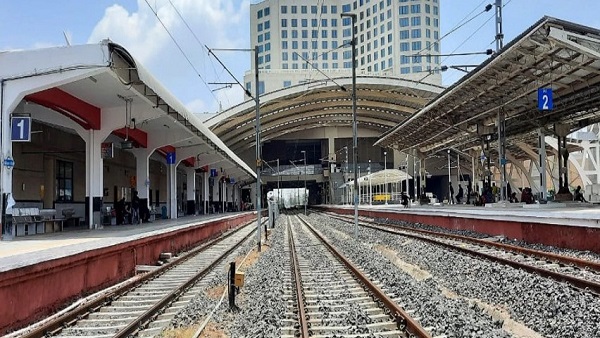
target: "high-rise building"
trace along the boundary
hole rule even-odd
[[[440,64],[440,21],[439,0],[325,0],[321,1],[307,0],[267,0],[250,6],[250,27],[252,47],[258,46],[258,66],[261,71],[259,89],[261,93],[275,90],[297,84],[326,78],[316,68],[332,77],[345,76],[351,72],[352,65],[350,44],[352,24],[350,18],[339,16],[345,12],[355,13],[357,17],[356,27],[357,51],[357,75],[394,76],[441,85]],[[252,69],[245,74],[245,86],[252,91],[253,75],[255,65],[253,57]]]

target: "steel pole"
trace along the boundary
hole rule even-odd
[[[304,157],[304,211],[305,217],[307,214],[307,205],[308,197],[306,189],[307,187],[307,183],[306,179],[307,171],[306,152],[307,151],[303,151]]]
[[[261,186],[261,166],[262,168],[260,137],[260,117],[259,84],[258,54],[258,46],[255,46],[254,50],[255,76],[255,92],[256,114],[256,177],[257,175],[256,189],[257,231],[257,249],[259,253],[261,250],[261,202],[262,197]]]
[[[387,167],[387,153],[388,152],[384,151],[384,190],[385,202],[386,206],[388,204],[387,185],[387,171],[386,173]],[[407,189],[408,191],[408,188]]]
[[[358,168],[357,170],[358,162],[358,153],[357,130],[357,122],[356,107],[357,103],[356,92],[356,47],[355,28],[357,17],[357,15],[352,13],[342,13],[340,17],[350,17],[352,24],[352,34],[351,38],[352,54],[352,105],[353,127],[353,149],[354,171],[354,235],[357,240],[358,238]]]

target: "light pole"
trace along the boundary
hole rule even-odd
[[[385,201],[385,205],[389,204],[388,203],[387,186],[387,172],[386,174],[387,166],[387,151],[384,151],[384,189]]]
[[[307,202],[308,198],[306,190],[307,186],[306,182],[307,168],[306,155],[306,151],[302,150],[301,153],[303,153],[304,157],[304,200],[304,211],[305,217],[307,214]]]
[[[353,126],[353,149],[354,171],[354,232],[355,238],[358,238],[358,182],[357,171],[358,153],[357,130],[356,101],[356,47],[355,30],[357,15],[353,13],[341,13],[341,18],[347,17],[351,17],[352,31],[351,41],[352,51],[352,104]]]
[[[223,67],[228,72],[231,77],[235,79],[235,77],[227,68],[218,57],[214,54],[213,50],[236,51],[254,52],[255,88],[255,94],[254,98],[255,102],[256,118],[256,174],[257,178],[256,185],[256,200],[257,222],[257,251],[261,252],[261,227],[260,227],[262,218],[261,211],[261,201],[262,197],[261,186],[261,167],[262,169],[260,134],[260,104],[259,97],[260,93],[259,88],[259,49],[257,44],[253,49],[212,49],[212,50],[205,46],[208,50]],[[252,97],[250,90],[246,89],[236,78],[236,83],[245,90],[247,96]]]

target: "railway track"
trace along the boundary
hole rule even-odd
[[[185,307],[205,286],[201,281],[208,280],[209,273],[223,273],[224,269],[218,269],[226,264],[228,258],[232,260],[236,249],[249,239],[256,228],[251,221],[246,225],[223,235],[186,253],[169,263],[147,274],[142,278],[131,283],[127,283],[89,303],[64,314],[22,336],[28,338],[51,337],[79,337],[84,336],[101,338],[108,337],[127,337],[131,336],[152,337],[159,335],[179,310]]]
[[[438,232],[377,222],[361,217],[359,221],[360,226],[420,240],[474,256],[483,258],[501,263],[559,281],[568,283],[578,288],[600,294],[600,263],[583,259],[546,252],[488,240],[459,235]],[[352,223],[354,222],[353,218],[330,213],[325,213],[330,217]]]
[[[289,243],[285,253],[290,256],[288,269],[284,270],[285,291],[283,298],[287,305],[287,315],[281,333],[285,338],[301,337],[431,337],[427,330],[423,328],[405,311],[395,302],[393,292],[384,288],[376,281],[372,281],[333,247],[309,224],[298,216],[288,217],[286,231]]]

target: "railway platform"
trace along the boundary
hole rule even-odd
[[[59,308],[71,299],[90,293],[133,276],[137,265],[155,265],[161,252],[178,252],[256,218],[255,212],[239,212],[233,213],[193,216],[138,225],[112,226],[94,230],[79,230],[26,237],[0,242],[0,304],[0,335],[19,327],[48,314]],[[23,298],[31,301],[22,302]]]
[[[574,202],[542,205],[529,205],[517,204],[495,205],[489,204],[485,207],[478,207],[464,204],[456,205],[413,205],[409,209],[397,204],[379,205],[359,205],[359,215],[370,217],[408,221],[458,230],[468,230],[496,236],[504,236],[510,239],[522,240],[528,242],[579,250],[585,250],[600,253],[600,206]],[[353,205],[329,205],[322,208],[346,214],[353,214]]]

